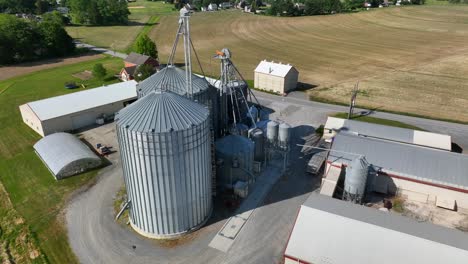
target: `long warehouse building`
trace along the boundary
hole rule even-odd
[[[317,194],[312,194],[301,207],[284,253],[284,264],[322,263],[345,264],[351,263],[408,264],[418,263],[431,264],[449,263],[454,264],[468,264],[468,236],[459,230],[446,228],[428,223],[421,223],[409,218],[395,214],[346,202]]]
[[[19,107],[23,121],[26,124],[43,137],[56,132],[61,132],[72,131],[96,124],[97,119],[106,117],[113,118],[114,114],[130,103],[136,100],[137,96],[136,88],[137,82],[133,80],[125,82],[118,83],[59,96],[49,98],[24,104]]]
[[[410,200],[434,204],[438,206],[453,210],[457,208],[468,208],[468,156],[463,154],[455,153],[442,150],[361,136],[340,131],[334,138],[332,146],[327,163],[327,172],[334,169],[342,170],[347,166],[358,156],[364,156],[371,166],[371,171],[368,178],[368,190],[382,193],[399,194]]]

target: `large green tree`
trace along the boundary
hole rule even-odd
[[[117,0],[68,0],[67,3],[69,5],[73,23],[81,24],[102,25],[124,24],[128,22],[128,17],[129,13],[127,1]]]
[[[153,58],[158,58],[158,53],[157,48],[155,42],[150,39],[147,35],[142,35],[137,39],[135,52],[149,56]]]
[[[139,82],[146,79],[147,78],[152,75],[155,71],[153,66],[152,65],[145,64],[138,66],[138,67],[135,72],[134,76],[135,80]]]
[[[18,18],[12,15],[0,14],[0,65],[9,64],[18,62],[29,61],[49,57],[64,56],[70,54],[74,51],[74,42],[64,29],[60,14],[54,12],[43,16],[43,22],[30,21]]]
[[[47,53],[47,56],[63,56],[69,54],[74,51],[75,47],[73,40],[68,34],[64,28],[64,24],[62,15],[56,11],[43,15],[43,21],[39,25],[40,30],[43,37],[43,43]]]

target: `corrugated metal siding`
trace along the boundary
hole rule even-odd
[[[203,223],[209,216],[212,208],[211,191],[211,161],[209,119],[208,111],[202,106],[172,93],[152,93],[127,108],[124,113],[118,115],[117,129],[125,180],[128,196],[131,201],[130,216],[132,223],[141,230],[157,237],[170,237],[183,233]]]
[[[77,161],[84,160],[88,160],[100,163],[100,158],[75,136],[70,134],[69,133],[58,133],[52,134],[41,139],[34,145],[34,149],[50,170],[59,179],[61,171],[69,165]]]
[[[186,81],[185,70],[172,66],[167,66],[167,67],[149,77],[140,83],[139,84],[137,89],[138,97],[141,98],[153,91],[167,90],[186,97],[190,96],[186,90]],[[216,135],[220,135],[220,129],[218,126],[218,119],[219,111],[218,104],[217,89],[209,84],[206,79],[193,75],[192,74],[193,96],[193,100],[202,104],[209,108],[211,116],[211,128],[214,129]]]

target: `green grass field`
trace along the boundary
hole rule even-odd
[[[129,16],[129,25],[113,26],[70,26],[66,28],[67,32],[73,37],[83,42],[97,46],[106,48],[117,51],[126,52],[130,51],[134,42],[139,34],[143,31],[147,33],[157,22],[158,18],[162,15],[174,13],[172,4],[165,4],[161,1],[154,2],[143,0],[137,0],[139,1],[129,3],[129,9],[131,13]]]
[[[86,84],[87,88],[103,85],[102,81],[91,79],[87,81],[81,81],[71,75],[86,70],[91,70],[95,63],[102,63],[107,68],[108,74],[106,83],[117,82],[113,76],[124,65],[120,59],[104,57],[100,59],[46,70],[0,82],[0,106],[0,121],[1,125],[0,130],[0,180],[8,194],[13,208],[8,208],[2,202],[0,211],[15,212],[24,219],[24,224],[30,232],[29,236],[37,238],[38,249],[43,252],[50,263],[75,263],[76,260],[67,242],[67,237],[60,214],[70,193],[77,188],[90,182],[98,171],[93,171],[57,182],[35,153],[32,147],[41,137],[22,122],[18,106],[27,102],[78,91],[83,88],[71,91],[64,88],[64,82],[74,81]],[[13,225],[7,221],[14,221],[14,218],[8,218],[0,217],[0,226]],[[30,252],[22,252],[28,257]],[[15,263],[26,263],[21,260]]]
[[[212,58],[216,51],[226,47],[231,49],[234,61],[246,79],[253,79],[253,71],[261,59],[294,64],[300,73],[299,80],[317,87],[307,92],[313,100],[343,103],[348,103],[354,84],[359,80],[362,93],[358,98],[358,105],[388,111],[414,114],[427,117],[468,122],[468,44],[468,6],[434,5],[383,8],[349,14],[289,18],[254,15],[231,10],[227,11],[195,13],[191,20],[192,38],[205,71],[210,75],[219,75],[219,61]],[[177,25],[177,15],[168,15],[161,18],[150,34],[158,45],[160,57],[167,58],[172,46]],[[183,55],[179,52],[176,59],[183,62]]]
[[[396,127],[411,129],[416,130],[424,131],[424,130],[418,127],[397,121],[385,119],[362,115],[353,115],[351,119],[354,120],[359,121],[376,124],[389,126]],[[339,118],[347,119],[348,115],[348,113],[337,113],[331,116]]]

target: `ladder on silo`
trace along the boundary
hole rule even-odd
[[[211,156],[212,176],[212,187],[211,185],[212,191],[212,195],[213,197],[216,196],[216,161],[215,144],[214,131],[212,131],[211,136]]]

